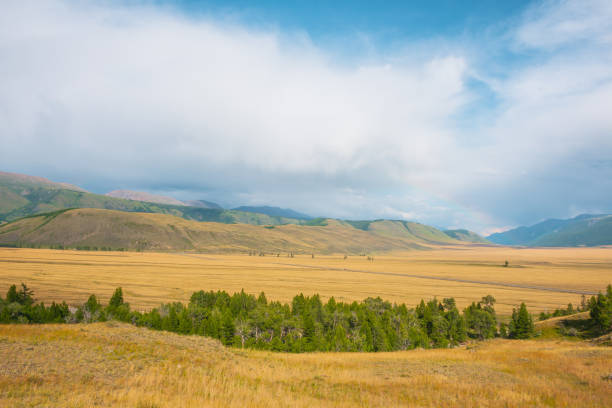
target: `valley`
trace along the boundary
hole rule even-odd
[[[403,303],[413,308],[421,299],[455,297],[458,307],[462,308],[488,294],[497,298],[496,311],[503,316],[509,316],[513,308],[524,301],[533,314],[571,304],[580,305],[582,296],[604,291],[611,278],[612,262],[612,248],[524,249],[486,247],[451,247],[427,251],[414,251],[374,256],[371,262],[367,256],[319,255],[271,256],[255,256],[231,254],[84,251],[14,248],[0,248],[0,293],[4,293],[10,284],[24,282],[35,290],[36,298],[45,302],[66,300],[71,304],[81,304],[94,292],[105,302],[117,286],[123,287],[132,306],[141,310],[158,306],[161,302],[187,301],[195,290],[225,290],[231,293],[242,290],[256,295],[263,290],[269,299],[287,302],[299,292],[309,295],[319,293],[323,300],[333,296],[340,301],[350,301],[379,296],[386,300]],[[509,267],[503,266],[508,259]]]

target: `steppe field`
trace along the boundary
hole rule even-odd
[[[340,301],[361,300],[370,296],[414,306],[422,299],[454,297],[460,308],[491,293],[497,300],[496,310],[500,316],[508,316],[520,302],[525,302],[532,313],[553,309],[572,303],[579,306],[583,294],[589,295],[605,290],[606,285],[612,281],[612,248],[519,249],[477,246],[458,246],[426,251],[415,251],[390,255],[374,255],[371,261],[367,256],[321,255],[297,255],[291,258],[284,254],[268,254],[264,256],[199,254],[191,253],[103,252],[0,248],[0,293],[5,293],[10,284],[23,282],[34,289],[36,299],[46,302],[66,300],[70,304],[82,304],[92,292],[105,304],[116,287],[123,287],[126,299],[134,308],[144,310],[157,306],[162,302],[187,301],[195,290],[224,290],[232,293],[242,290],[254,294],[264,291],[268,299],[289,302],[293,296],[301,292],[307,295],[318,293],[325,299],[333,296]]]

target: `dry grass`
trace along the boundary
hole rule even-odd
[[[218,342],[200,337],[158,332],[116,323],[100,323],[89,325],[62,325],[34,326],[0,325],[0,407],[148,407],[259,406],[268,408],[279,406],[303,407],[314,406],[351,407],[359,406],[472,407],[612,407],[612,383],[602,378],[612,372],[612,349],[592,346],[584,343],[494,340],[469,348],[446,350],[421,350],[387,353],[344,353],[284,354],[223,348]]]
[[[281,257],[251,257],[244,255],[214,255],[151,253],[95,252],[0,248],[0,292],[5,293],[10,284],[24,282],[35,289],[37,299],[47,302],[67,300],[71,304],[83,303],[89,294],[96,293],[106,302],[116,287],[123,286],[128,301],[136,308],[147,309],[169,301],[187,301],[194,290],[225,290],[231,293],[242,289],[255,294],[264,291],[269,299],[288,301],[299,292],[307,294],[320,293],[324,299],[331,296],[343,301],[361,300],[369,296],[380,296],[384,299],[414,305],[423,298],[454,296],[461,307],[490,293],[498,299],[497,311],[507,316],[515,306],[524,301],[533,313],[557,308],[571,302],[578,305],[582,295],[563,290],[595,292],[602,290],[612,281],[612,248],[546,249],[523,249],[466,247],[462,249],[445,249],[376,256],[373,263],[364,257],[352,256],[345,260],[342,255]],[[501,267],[506,259],[511,263],[509,268]],[[532,286],[538,289],[503,285]]]
[[[384,252],[428,247],[441,244],[452,244],[460,246],[464,244],[431,227],[414,223],[406,224],[396,221],[379,221],[371,224],[371,230],[364,231],[337,220],[327,220],[324,226],[300,226],[296,225],[262,226],[239,223],[233,224],[192,221],[166,214],[140,213],[87,208],[80,208],[57,213],[24,218],[0,227],[0,243],[11,244],[18,242],[47,247],[60,244],[70,248],[80,247],[141,248],[160,251],[173,251],[182,250],[212,253],[246,253],[251,250],[294,252],[303,254],[318,253],[339,253]]]

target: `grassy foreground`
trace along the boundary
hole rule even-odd
[[[113,322],[86,325],[0,325],[0,407],[77,407],[110,406],[125,407],[280,406],[324,406],[347,407],[359,406],[478,407],[515,407],[552,406],[599,407],[612,406],[612,381],[602,378],[612,373],[612,348],[594,346],[584,342],[495,340],[460,349],[421,350],[387,353],[335,353],[285,354],[224,348],[219,342],[201,337],[158,332]]]

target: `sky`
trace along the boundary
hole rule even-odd
[[[549,1],[316,1],[74,0],[4,0],[0,6],[0,170],[35,175],[78,185],[96,193],[127,189],[170,195],[180,199],[206,199],[226,206],[269,205],[292,208],[311,215],[351,219],[406,219],[445,228],[466,228],[486,234],[551,218],[567,218],[583,213],[612,213],[612,4],[609,0]]]

